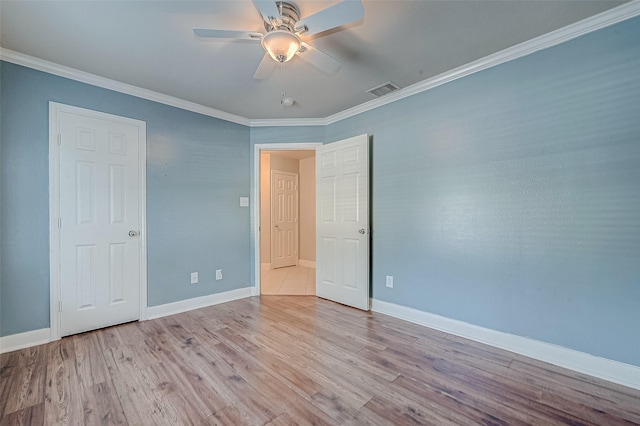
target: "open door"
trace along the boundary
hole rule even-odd
[[[368,137],[367,134],[320,146],[317,150],[316,157],[317,230],[316,241],[317,253],[316,288],[317,296],[364,310],[369,310],[369,257],[370,243],[369,220],[369,170]]]

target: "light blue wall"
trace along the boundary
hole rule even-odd
[[[373,134],[372,220],[373,224],[373,297],[489,328],[541,340],[596,355],[640,366],[640,19],[636,18],[544,51],[490,69],[329,126],[326,135],[328,142],[363,133]],[[385,288],[385,275],[394,275],[394,289]]]
[[[1,103],[1,178],[1,276],[0,336],[49,327],[48,150],[48,102],[53,101],[143,120],[147,122],[147,151],[148,299],[151,306],[243,287],[250,285],[249,236],[249,209],[239,207],[239,197],[249,194],[249,128],[239,125],[77,82],[8,63],[2,63],[0,78],[2,82]],[[198,270],[200,285],[189,285],[189,273]],[[223,269],[223,281],[214,281],[214,269]]]

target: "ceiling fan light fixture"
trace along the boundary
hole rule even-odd
[[[282,63],[289,61],[301,48],[301,42],[298,36],[291,32],[284,30],[275,30],[266,34],[261,41],[262,45],[272,58],[276,61]]]

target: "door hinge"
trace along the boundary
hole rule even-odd
[[[60,132],[57,136],[57,144],[60,145],[61,145],[61,136]]]
[[[61,223],[62,225],[61,217],[59,217],[58,220],[58,229],[61,229]]]
[[[62,312],[62,301],[59,301],[59,312]]]

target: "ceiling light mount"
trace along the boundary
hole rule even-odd
[[[286,107],[291,107],[295,102],[295,100],[293,98],[289,97],[283,97],[281,100],[281,105],[285,106]]]

